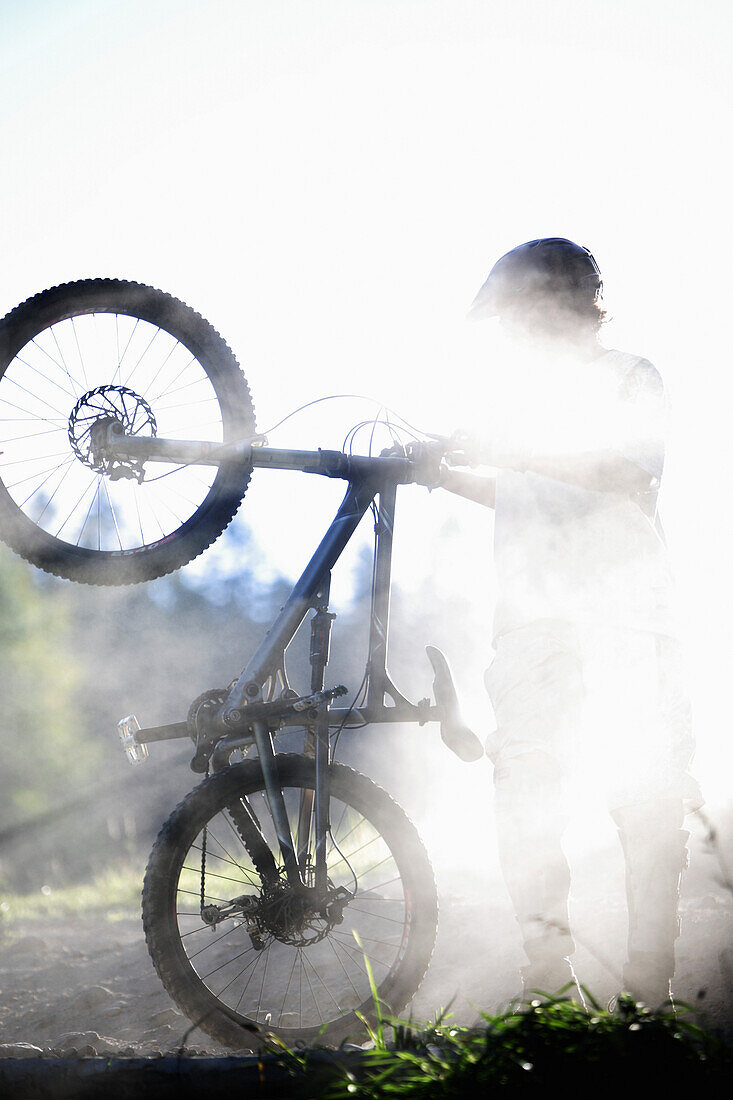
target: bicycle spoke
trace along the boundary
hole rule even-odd
[[[60,466],[55,466],[52,471],[37,488],[32,491],[24,500],[20,506],[21,508],[34,496],[38,493],[51,478],[51,477],[66,465],[70,465],[73,460],[73,455]]]
[[[140,536],[141,547],[145,545],[145,538],[143,530],[142,516],[140,510],[139,497],[136,492],[134,495],[134,500]]]
[[[4,377],[7,381],[14,385],[20,390],[49,408],[54,412],[57,413],[59,418],[63,418],[63,413],[47,400],[23,386],[10,375],[7,372]],[[39,419],[43,419],[41,416]]]
[[[190,894],[200,899],[200,891],[189,890],[179,885],[178,888],[178,893]],[[207,892],[206,896],[210,901],[219,902],[225,905],[229,904],[229,899],[213,896]]]
[[[395,958],[388,962],[382,959],[371,950],[367,952],[363,947],[359,947],[353,939],[353,934],[351,940],[347,935],[344,943],[337,939],[336,943],[339,948],[344,951],[351,960],[359,969],[368,974],[368,970],[366,966],[365,959],[369,961],[370,965],[375,964],[382,967],[388,972],[391,967]],[[362,937],[358,929],[354,930],[361,940]],[[395,950],[398,945],[389,945]]]
[[[79,546],[83,537],[85,529],[93,508],[95,502],[99,497],[101,486],[101,479],[99,476],[96,483],[96,491],[92,498],[90,505],[83,523],[76,543],[77,547]]]
[[[208,826],[209,835],[209,839],[213,839],[226,854],[226,858],[220,855],[213,854],[210,852],[206,854],[210,857],[215,858],[224,863],[229,863],[237,868],[244,874],[251,874],[252,872],[242,866],[234,857],[230,856],[227,850],[214,834],[211,831],[211,825]],[[201,852],[202,848],[196,844],[192,844],[190,849]],[[236,839],[241,843],[241,838],[235,830]]]
[[[150,402],[148,395],[150,388],[155,382],[175,351],[180,345],[180,341],[176,340],[169,350],[165,358],[154,376],[146,385],[143,394],[150,404]],[[195,362],[195,357],[192,357],[191,362]]]
[[[340,818],[338,823],[335,828],[330,830],[332,836],[339,835],[340,829],[347,810],[350,807],[344,802]],[[343,843],[344,838],[339,836],[340,841]]]
[[[233,925],[228,930],[217,937],[212,939],[208,944],[194,952],[189,957],[189,961],[195,958],[199,955],[220,943],[234,932],[241,930],[242,925]],[[250,951],[255,949],[250,946],[246,951]],[[236,957],[241,957],[241,955]]]
[[[169,387],[171,385],[181,377],[185,371],[197,361],[194,355],[180,370],[168,385]],[[165,388],[158,392],[156,396],[149,398],[147,390],[144,395],[152,406],[164,394],[168,392],[168,388]],[[178,341],[176,343],[178,346]]]
[[[146,347],[140,356],[135,365],[123,383],[124,386],[129,386],[131,379],[137,370],[144,357],[146,356],[148,351],[160,333],[160,328],[157,328]]]
[[[394,949],[395,949],[400,945],[391,942],[367,935],[361,931],[359,931],[359,937],[361,941],[371,942]],[[333,929],[331,934],[338,937],[346,938],[346,940],[351,941],[348,933]]]
[[[74,388],[74,384],[71,377],[62,365],[58,363],[56,359],[45,349],[39,344],[35,338],[30,341],[40,351],[56,366],[64,373],[66,373],[67,376],[72,385],[72,391]]]
[[[111,512],[120,550],[123,550],[122,541],[116,515],[112,504],[107,481],[105,478],[104,483],[105,492],[108,504]]]
[[[208,398],[204,398],[188,402],[166,406],[158,406],[156,411],[159,412],[170,411],[171,409],[186,408],[194,406],[199,406],[203,404],[218,403],[218,398],[215,396]]]
[[[377,835],[350,853],[348,859],[353,859],[355,855],[364,850],[376,841],[382,839]],[[334,866],[341,862],[347,862],[347,857],[341,856]]]
[[[135,319],[135,323],[129,337],[121,356],[118,361],[118,362],[112,381],[114,385],[117,379],[121,377],[122,362],[123,362],[126,354],[139,323],[139,319]]]
[[[386,970],[389,970],[393,963],[387,963],[377,955],[372,952],[364,952],[354,945],[342,943],[337,938],[336,945],[342,951],[358,970],[361,970],[365,975],[369,975],[369,971],[366,967],[364,957],[368,958],[370,966],[374,969],[373,963],[382,967]]]
[[[331,937],[328,937],[326,941],[328,943],[340,965],[342,970],[348,981],[358,1000],[360,995],[344,966],[342,961],[336,950],[336,946]],[[368,973],[364,967],[364,973]]]
[[[393,858],[391,855],[387,855],[381,860],[371,866],[368,870],[360,872],[359,878],[363,881],[365,877]]]
[[[72,386],[72,390],[77,393],[77,397],[81,391],[75,379],[73,379],[70,373],[57,338],[55,327],[50,330],[60,356],[63,365],[63,369],[69,380]]]
[[[70,318],[80,362],[86,388],[89,386],[87,378],[86,371],[77,333],[74,316]]]
[[[182,517],[176,513],[170,505],[158,495],[158,503],[163,505],[173,516],[178,526],[182,525],[184,521]]]
[[[205,980],[209,978],[234,962],[255,950],[251,946],[238,954],[202,976]],[[250,962],[226,985],[219,992],[218,996],[244,973],[252,963]]]
[[[319,1017],[319,1021],[322,1025],[325,1021],[319,1005],[318,1000],[315,995],[305,964],[310,962],[305,955],[303,958],[303,972],[305,976],[307,984],[309,988],[313,1002]],[[339,1006],[332,996],[327,986],[321,982],[321,983],[335,1006],[338,1010]],[[318,974],[311,962],[310,964],[318,978]]]
[[[15,357],[19,362],[38,375],[46,382],[48,382],[63,392],[66,396],[71,398],[72,402],[76,403],[78,395],[68,390],[63,386],[47,376],[41,371],[19,355]],[[14,381],[12,377],[8,376],[8,381]],[[37,396],[35,393],[31,396]]]
[[[262,960],[263,953],[259,952],[254,966],[238,1000],[235,1010],[238,1010],[242,1000],[257,970],[259,964]]]
[[[278,1019],[281,1020],[284,1012],[284,1008],[295,968],[298,957],[296,953],[293,960],[293,964],[285,991]]]
[[[313,964],[311,960],[305,957],[305,961],[310,966],[315,978],[316,978],[321,986],[325,991],[334,1006],[341,1012],[341,1006],[338,1001],[336,1001],[331,993],[330,988],[325,983],[321,977],[317,969]]]
[[[260,1008],[266,979],[269,961],[270,947],[269,945],[266,950],[266,955],[264,971],[258,999],[257,1007],[255,1011],[255,1020],[259,1017]],[[241,997],[240,1002],[241,1004]]]
[[[202,376],[173,389],[169,387],[163,391],[166,397],[203,383],[210,385],[207,379]],[[171,407],[180,407],[176,405]]]
[[[35,474],[30,474],[21,481],[12,483],[12,485],[5,485],[9,492],[11,489],[23,484],[23,482],[30,481],[32,477],[41,477],[45,474],[58,470],[58,464],[57,462],[52,466],[46,466],[46,470],[36,470]],[[40,454],[38,459],[33,459],[34,463],[42,461],[46,462],[50,459],[60,459],[62,455],[68,453],[65,451],[59,451],[55,454]],[[16,466],[29,460],[23,459],[18,459],[17,461],[3,463],[7,466]]]
[[[237,830],[234,824],[231,820],[228,815],[225,818],[226,823],[240,844],[244,845],[243,839]],[[228,851],[220,841],[216,838],[219,845],[226,854],[229,855]],[[258,875],[256,882],[261,883]]]
[[[367,889],[371,892],[376,891],[401,880],[399,875],[376,886],[371,886]],[[378,898],[368,898],[360,894],[360,900],[371,902],[392,902],[394,899]]]
[[[218,991],[217,996],[221,997],[224,992],[228,989],[251,968],[255,970],[261,958],[261,954],[259,952],[256,958],[245,966],[242,971],[229,981],[225,985],[223,988]]]
[[[394,923],[404,927],[404,920],[401,921],[394,918],[388,917],[380,913],[378,919],[392,923]],[[348,909],[352,912],[357,912],[374,917],[375,915],[363,910],[352,904],[350,904]]]
[[[216,872],[212,872],[207,866],[206,873],[206,878],[216,878],[236,883],[242,885],[241,879],[235,879],[230,876],[223,875]],[[198,868],[189,867],[184,865],[182,869],[198,873]]]
[[[220,416],[218,419],[202,422],[198,422],[181,426],[177,426],[170,429],[166,434],[171,438],[175,438],[183,433],[189,433],[192,431],[200,432],[211,427],[222,428],[222,420]],[[217,439],[211,442],[219,442]],[[187,436],[182,437],[187,439]]]

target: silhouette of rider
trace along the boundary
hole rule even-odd
[[[552,991],[576,980],[571,961],[574,945],[568,914],[570,871],[561,843],[579,776],[602,786],[623,846],[630,927],[623,988],[653,1005],[669,998],[678,925],[679,884],[687,853],[683,814],[701,804],[697,786],[687,770],[693,747],[689,706],[682,690],[670,595],[671,577],[656,505],[664,459],[665,395],[659,374],[648,360],[600,345],[602,280],[590,251],[562,237],[525,242],[498,260],[472,304],[469,318],[499,318],[508,351],[490,398],[494,421],[477,447],[483,464],[496,470],[490,474],[445,466],[421,480],[495,509],[494,549],[498,594],[493,633],[495,656],[485,678],[498,726],[485,745],[494,766],[496,824],[501,865],[521,931],[528,964],[522,970],[524,989]]]

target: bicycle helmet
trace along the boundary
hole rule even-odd
[[[591,252],[586,248],[564,238],[542,238],[521,244],[504,255],[496,262],[471,305],[468,316],[473,321],[500,315],[507,308],[536,293],[553,293],[578,295],[594,303],[599,298],[603,286],[600,270]]]

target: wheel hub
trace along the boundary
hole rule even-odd
[[[259,949],[264,946],[263,937],[271,937],[283,943],[298,947],[305,947],[323,940],[336,925],[342,923],[344,910],[352,898],[351,893],[343,887],[330,887],[325,898],[318,898],[313,890],[303,892],[294,890],[284,878],[275,884],[264,889],[259,896],[245,895],[224,906],[209,905],[204,907],[201,914],[204,921],[214,927],[229,917],[243,916],[254,945]]]
[[[343,911],[350,897],[341,889],[329,889],[327,897],[319,900],[312,891],[306,893],[296,892],[285,880],[262,893],[256,919],[261,932],[269,934],[281,942],[300,947],[308,946],[325,938],[337,923],[343,921]]]
[[[120,385],[104,385],[89,391],[79,398],[69,417],[68,436],[73,451],[79,461],[96,472],[107,474],[114,480],[122,478],[132,478],[142,481],[142,466],[133,460],[110,460],[105,456],[102,444],[110,427],[115,426],[126,434],[155,437],[157,433],[157,423],[151,407],[143,397],[128,387]]]

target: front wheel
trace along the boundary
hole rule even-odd
[[[332,765],[328,846],[329,903],[319,912],[308,910],[290,890],[284,876],[258,761],[228,767],[205,781],[179,805],[162,829],[148,863],[143,892],[143,921],[151,957],[168,992],[192,1022],[220,1042],[235,1049],[256,1048],[268,1032],[288,1043],[337,1043],[365,1032],[360,1016],[374,1020],[375,1008],[365,956],[369,959],[380,1002],[398,1013],[416,992],[431,958],[437,925],[437,896],[431,865],[413,824],[385,792],[364,776],[341,764]],[[313,866],[314,823],[312,813],[316,766],[310,758],[280,755],[278,768],[296,848],[306,847],[305,866]],[[274,857],[274,876],[252,859],[241,824],[244,796],[256,817]]]

